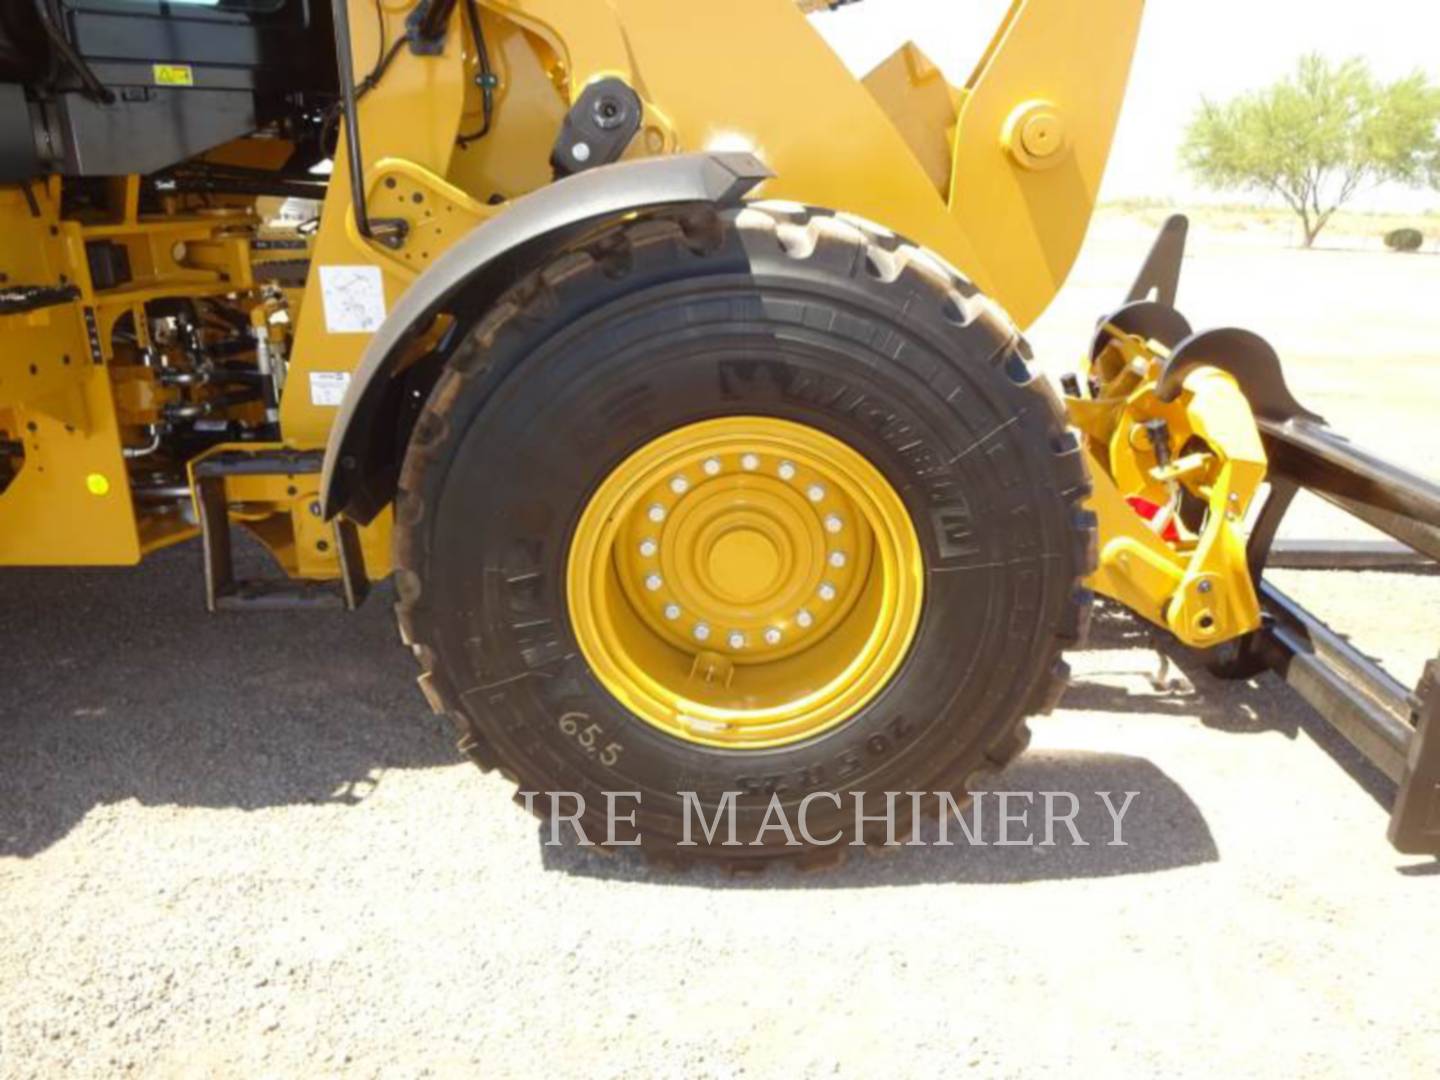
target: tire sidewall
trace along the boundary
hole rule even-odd
[[[741,823],[756,824],[774,793],[790,808],[813,792],[950,790],[964,783],[990,745],[1010,730],[1037,674],[1036,636],[1047,617],[1054,576],[1074,577],[1075,567],[1054,565],[1067,539],[1044,432],[1016,337],[1003,322],[958,328],[942,314],[934,292],[747,250],[742,273],[733,255],[679,275],[663,256],[649,276],[643,257],[620,282],[598,272],[560,280],[543,317],[512,321],[488,346],[487,378],[465,382],[449,410],[451,447],[427,480],[426,591],[444,602],[426,604],[440,671],[463,674],[449,694],[529,788],[580,793],[593,815],[610,792],[640,792],[639,826],[648,841],[675,842],[683,812],[680,792],[694,792],[707,807],[736,791]],[[603,477],[645,442],[691,422],[741,414],[806,423],[842,441],[869,459],[899,494],[913,521],[925,562],[923,612],[910,651],[892,684],[847,721],[804,742],[767,750],[728,751],[683,742],[631,715],[589,671],[570,623],[565,584],[570,542],[580,514]],[[817,836],[848,827],[853,810],[818,801],[809,814]],[[1022,429],[1021,438],[994,438],[1016,425]]]

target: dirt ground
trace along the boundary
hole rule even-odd
[[[1440,1055],[1438,862],[1397,856],[1383,841],[1390,788],[1273,678],[1225,685],[1123,613],[1103,610],[1060,710],[1035,724],[1035,748],[995,783],[1008,791],[1139,791],[1122,847],[904,849],[823,875],[675,876],[571,847],[550,848],[501,783],[457,761],[448,735],[423,705],[382,595],[354,617],[318,613],[216,618],[201,613],[199,557],[179,549],[131,572],[7,571],[0,578],[0,1075],[693,1077],[929,1075],[966,1070],[981,1075],[1352,1076],[1368,1070],[1429,1078]],[[1249,325],[1277,342],[1298,396],[1357,439],[1435,476],[1440,468],[1440,256],[1286,249],[1276,236],[1201,231],[1181,292],[1195,322]],[[1440,645],[1440,577],[1290,572],[1283,583],[1412,681]],[[1149,241],[1147,225],[1102,214],[1071,286],[1032,336],[1050,371],[1061,371],[1101,311],[1118,303]],[[1295,535],[1341,534],[1347,523],[1312,509],[1296,515]],[[1105,834],[1104,812],[1085,802],[1081,834]]]

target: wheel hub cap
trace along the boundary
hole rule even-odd
[[[814,428],[766,417],[735,417],[689,425],[650,442],[607,476],[584,510],[572,542],[568,569],[569,609],[583,653],[603,684],[642,720],[688,741],[730,748],[777,746],[810,737],[852,716],[886,686],[902,662],[919,620],[923,561],[909,516],[888,481],[856,451]]]

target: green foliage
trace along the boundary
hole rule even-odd
[[[1424,235],[1420,230],[1412,228],[1400,228],[1388,232],[1384,237],[1385,244],[1393,250],[1403,252],[1415,252],[1420,250],[1424,242]]]
[[[1205,100],[1187,132],[1181,158],[1202,182],[1220,189],[1251,189],[1282,198],[1301,218],[1308,248],[1336,211],[1366,186],[1384,182],[1440,185],[1440,91],[1420,72],[1388,84],[1378,83],[1363,60],[1355,59],[1336,65],[1315,54],[1302,58],[1295,74],[1266,89],[1245,94],[1221,105]]]

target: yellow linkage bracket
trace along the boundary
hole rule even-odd
[[[1091,506],[1098,516],[1102,540],[1099,567],[1088,584],[1098,592],[1117,600],[1193,647],[1211,647],[1259,628],[1259,604],[1249,572],[1241,524],[1266,473],[1267,461],[1249,405],[1232,376],[1211,367],[1192,372],[1179,396],[1167,405],[1154,394],[1167,353],[1164,347],[1106,325],[1109,341],[1081,374],[1089,395],[1065,398],[1072,422],[1082,431],[1094,485]]]

